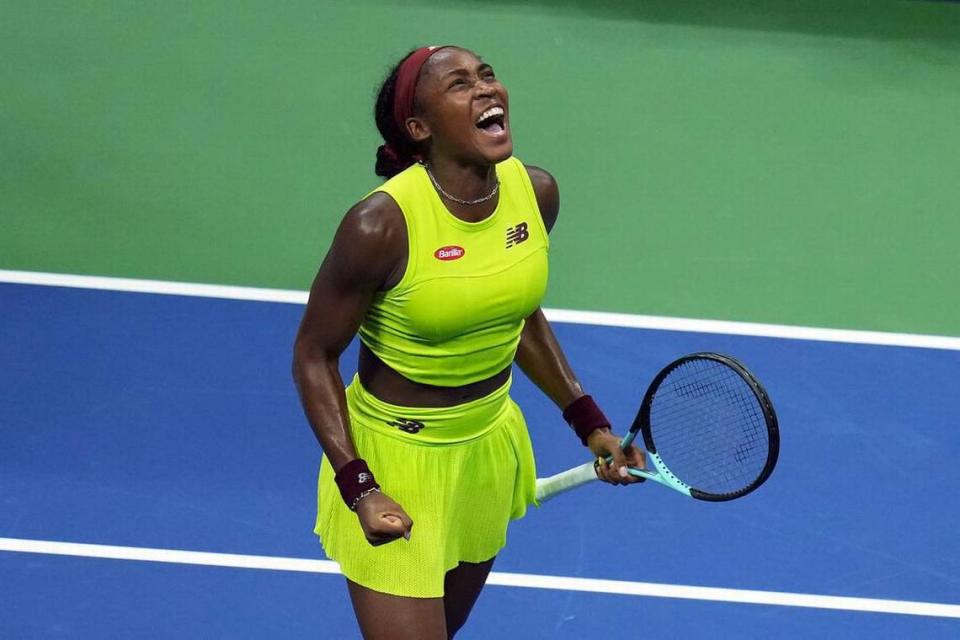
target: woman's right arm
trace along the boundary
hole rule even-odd
[[[344,217],[313,283],[294,346],[293,375],[308,420],[335,472],[358,456],[351,438],[343,383],[339,371],[339,357],[355,335],[376,293],[398,279],[396,275],[406,267],[406,228],[398,205],[386,194],[376,193],[351,208]],[[381,544],[408,534],[412,523],[399,505],[385,495],[374,492],[359,502],[357,512],[368,540],[373,544]]]

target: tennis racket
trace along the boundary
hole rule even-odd
[[[774,408],[761,384],[743,365],[732,357],[714,353],[696,353],[682,357],[666,366],[653,380],[646,392],[635,420],[621,443],[622,448],[629,446],[640,432],[653,469],[628,468],[629,474],[657,482],[695,499],[715,502],[732,500],[749,494],[765,482],[775,468],[779,451],[779,428]],[[537,501],[543,502],[572,489],[597,479],[595,462],[588,463],[537,481]]]

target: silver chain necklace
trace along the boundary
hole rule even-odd
[[[422,163],[434,187],[446,198],[462,205],[477,205],[488,201],[496,195],[499,189],[500,183],[497,177],[496,183],[492,191],[488,194],[479,198],[471,200],[466,200],[458,198],[446,192],[440,185],[432,173],[428,164]]]

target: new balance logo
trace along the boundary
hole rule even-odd
[[[416,434],[425,427],[424,423],[414,420],[399,417],[392,421],[385,422],[387,425],[395,427],[407,433]]]
[[[513,227],[508,227],[506,234],[506,249],[525,241],[529,238],[528,226],[526,222],[521,222]]]

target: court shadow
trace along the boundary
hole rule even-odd
[[[924,40],[948,46],[960,46],[960,2],[939,0],[875,1],[853,0],[818,0],[814,2],[797,2],[793,0],[744,0],[734,3],[711,0],[691,0],[679,2],[675,0],[593,0],[460,0],[456,4],[512,5],[519,11],[538,6],[544,13],[622,20],[718,28],[885,40]]]

